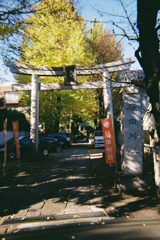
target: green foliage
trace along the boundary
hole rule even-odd
[[[61,1],[59,0],[47,0],[49,1],[44,1],[38,6],[44,10],[42,10],[36,14],[33,15],[25,20],[25,24],[23,26],[23,36],[22,47],[21,60],[33,65],[56,66],[61,66],[69,64],[82,65],[90,60],[88,54],[86,42],[85,25],[82,16],[78,16],[77,12],[73,5],[73,3],[68,0]]]
[[[6,24],[2,23],[4,24],[0,24],[0,39],[3,40],[5,39],[8,40],[10,36],[14,35],[13,34],[18,32],[19,24],[11,25]]]
[[[120,43],[116,43],[116,39],[114,35],[112,34],[110,30],[106,31],[105,27],[104,29],[102,23],[96,23],[94,20],[93,23],[92,28],[89,28],[88,34],[89,42],[90,40],[90,45],[92,50],[92,54],[94,57],[95,64],[105,63],[114,61],[122,59],[121,54],[121,45]]]
[[[5,99],[4,97],[0,97],[0,107],[4,107],[4,103]]]
[[[30,75],[26,75],[14,74],[14,80],[15,78],[16,82],[21,83],[23,84],[24,82],[24,84],[30,82],[31,82],[31,76]]]
[[[0,131],[3,131],[3,124],[5,119],[7,118],[7,130],[13,131],[12,127],[12,123],[13,121],[17,121],[18,120],[19,127],[19,131],[29,131],[30,127],[30,125],[26,119],[24,114],[20,112],[19,112],[16,110],[9,110],[11,109],[7,110],[6,108],[4,109],[0,109]]]
[[[113,114],[115,119],[117,119],[120,115],[122,103],[122,93],[118,92],[121,90],[118,88],[113,88],[112,90],[112,94],[113,110]]]

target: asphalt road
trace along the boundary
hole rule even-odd
[[[116,191],[115,178],[115,166],[106,165],[103,156],[103,149],[93,149],[93,147],[85,143],[75,144],[60,153],[53,153],[47,158],[40,157],[36,158],[28,156],[21,160],[20,167],[18,167],[18,161],[10,162],[7,163],[5,175],[0,177],[0,214],[1,218],[0,223],[1,224],[0,233],[15,231],[17,224],[32,223],[45,221],[49,222],[68,221],[86,219],[90,219],[91,222],[98,221],[102,222],[116,219],[131,220],[160,220],[159,210],[160,208],[159,202],[154,196],[150,196],[146,191],[139,194],[135,192],[128,194],[121,194]],[[2,166],[0,170],[2,171]]]
[[[101,183],[98,184],[95,180],[98,168],[97,165],[97,156],[102,158],[102,154],[96,156],[94,153],[92,160],[96,159],[96,162],[91,167],[90,157],[86,145],[76,145],[60,153],[56,153],[50,154],[49,158],[45,158],[40,157],[36,159],[27,156],[21,160],[20,167],[18,167],[18,161],[8,162],[5,171],[6,172],[4,176],[2,174],[0,181],[0,213],[1,217],[14,216],[11,218],[18,217],[24,217],[65,213],[88,212],[92,211],[91,208],[96,205],[98,194],[102,188]]]

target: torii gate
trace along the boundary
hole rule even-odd
[[[31,90],[31,114],[30,131],[31,149],[34,154],[38,154],[38,130],[39,108],[39,90],[72,89],[103,88],[104,100],[104,107],[106,119],[110,117],[113,119],[113,112],[111,92],[111,87],[123,87],[129,85],[123,82],[118,82],[110,81],[110,75],[109,73],[127,70],[129,70],[132,62],[133,64],[136,60],[135,56],[130,58],[126,59],[109,63],[92,66],[76,67],[74,73],[74,74],[79,75],[86,75],[103,74],[103,81],[91,82],[78,83],[70,84],[66,85],[61,83],[39,83],[39,76],[64,76],[65,74],[64,67],[54,67],[32,66],[26,65],[18,63],[10,62],[5,62],[5,65],[10,68],[10,71],[15,74],[20,74],[31,75],[31,83],[23,84],[13,84],[12,87],[13,90]]]

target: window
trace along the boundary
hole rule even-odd
[[[5,98],[5,102],[8,102],[6,103],[11,102],[18,102],[18,92],[11,91],[13,92],[5,92],[4,94]]]
[[[30,138],[28,137],[29,138],[25,138],[21,140],[21,144],[26,145],[30,145]]]
[[[103,135],[102,131],[97,131],[99,132],[95,132],[95,136],[103,136]]]
[[[44,143],[44,142],[43,138],[38,138],[38,145],[40,145]]]

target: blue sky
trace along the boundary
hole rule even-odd
[[[13,83],[14,79],[12,74],[7,67],[4,66],[1,56],[0,58],[0,84],[6,85],[10,85],[10,83]]]
[[[84,16],[84,20],[88,20],[90,21],[86,23],[91,25],[91,21],[95,18],[102,21],[106,29],[110,29],[112,32],[113,28],[115,32],[119,34],[120,32],[118,28],[114,27],[111,21],[114,20],[117,24],[120,20],[121,22],[120,26],[124,27],[130,35],[134,33],[131,31],[131,27],[128,25],[123,17],[119,18],[116,17],[117,15],[122,16],[124,16],[124,12],[122,7],[120,3],[116,0],[80,0],[79,2],[82,7],[81,12]],[[128,58],[134,56],[134,52],[138,47],[138,43],[135,41],[128,41],[126,37],[122,39],[122,36],[117,36],[118,41],[121,40],[123,45],[123,49],[124,58]],[[137,18],[136,11],[136,2],[137,1],[127,0],[127,7],[128,15],[129,15],[132,22],[136,22],[136,16]],[[141,69],[141,67],[138,62],[137,60],[132,66],[131,69]],[[110,13],[114,15],[109,15],[106,13]],[[133,3],[131,4],[128,3]]]
[[[95,18],[102,21],[106,29],[114,30],[116,33],[120,33],[119,29],[118,28],[114,28],[113,24],[111,22],[113,19],[117,24],[120,19],[121,23],[121,27],[122,25],[131,35],[131,30],[129,25],[125,24],[124,18],[122,17],[120,18],[114,17],[118,15],[123,16],[124,16],[124,14],[122,6],[115,0],[79,0],[79,5],[81,13],[84,15],[84,20],[86,20],[86,25],[92,25],[91,21]],[[134,52],[136,48],[137,50],[138,44],[135,42],[130,42],[125,38],[122,39],[122,36],[118,36],[117,39],[122,41],[124,58],[126,58],[134,56]],[[13,78],[12,74],[8,71],[8,69],[3,66],[3,62],[1,58],[0,59],[0,78],[3,78],[12,82]],[[136,5],[134,4],[127,6],[128,13],[130,16],[133,22],[136,21]],[[132,69],[141,69],[141,68],[137,60],[136,63],[132,64],[131,70]],[[111,13],[115,15],[115,16],[106,14],[107,13]],[[132,2],[134,2],[130,0],[128,0],[127,3]],[[96,11],[100,9],[100,12]],[[135,0],[134,3],[136,2]]]

